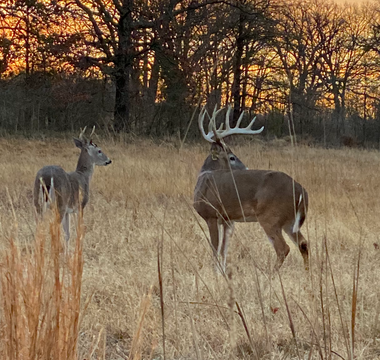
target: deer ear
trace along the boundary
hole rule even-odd
[[[80,139],[74,138],[73,139],[76,146],[77,147],[81,149],[83,148],[83,143]]]

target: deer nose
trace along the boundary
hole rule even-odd
[[[106,163],[106,165],[108,165],[112,163],[111,159],[110,161],[109,159]]]

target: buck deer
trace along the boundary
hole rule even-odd
[[[91,178],[93,174],[95,165],[104,166],[111,164],[111,160],[102,151],[92,140],[87,140],[84,136],[86,127],[81,131],[78,139],[74,138],[74,143],[81,151],[75,171],[67,173],[62,167],[53,165],[43,167],[37,173],[34,184],[34,203],[37,213],[42,215],[45,209],[51,204],[56,204],[58,213],[59,219],[63,226],[66,242],[70,237],[70,223],[69,214],[77,212],[85,207],[89,199],[89,187]],[[95,126],[91,132],[90,139],[94,132]]]
[[[204,129],[204,122],[207,111],[203,108],[199,116],[198,123],[203,138],[212,144],[209,155],[206,159],[200,171],[194,193],[194,208],[207,223],[210,234],[212,248],[221,269],[225,271],[229,237],[233,234],[234,222],[259,222],[276,251],[277,256],[275,271],[279,270],[290,250],[282,234],[282,229],[298,247],[303,257],[305,268],[308,269],[308,244],[300,230],[306,216],[308,201],[308,196],[306,190],[292,178],[283,172],[267,170],[249,170],[233,153],[223,140],[227,136],[234,134],[258,134],[264,129],[252,130],[255,118],[251,122],[246,128],[239,128],[243,116],[243,112],[240,116],[235,127],[230,127],[229,119],[231,108],[229,107],[226,113],[224,130],[222,125],[216,130],[216,116],[223,109],[215,110],[210,118],[207,135]],[[222,258],[219,263],[220,254]]]

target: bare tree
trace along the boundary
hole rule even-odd
[[[45,2],[40,0],[26,1],[28,0],[12,1],[8,0],[0,3],[0,26],[3,32],[0,47],[2,51],[2,58],[0,68],[0,73],[7,70],[24,71],[27,76],[36,72],[50,72],[54,69],[55,71],[62,69],[62,65],[66,54],[72,50],[72,46],[78,39],[75,34],[63,37],[61,27],[65,26],[64,22],[63,9],[57,2]]]
[[[292,112],[296,125],[298,125],[298,131],[302,134],[305,129],[304,119],[312,117],[306,115],[314,111],[317,102],[321,95],[322,90],[321,83],[321,76],[322,42],[318,34],[318,28],[328,21],[326,14],[322,16],[319,10],[321,6],[327,6],[324,0],[313,2],[307,2],[300,0],[294,1],[284,1],[279,8],[277,15],[277,19],[276,34],[273,42],[274,48],[278,56],[284,76],[283,90],[288,89],[288,99],[283,99],[290,104],[290,112]]]
[[[334,109],[334,118],[336,121],[336,135],[338,139],[346,132],[345,126],[346,108],[346,95],[349,88],[351,86],[364,75],[366,71],[363,60],[369,49],[365,45],[365,37],[368,32],[370,17],[364,12],[365,8],[362,8],[351,5],[338,8],[334,7],[333,10],[326,8],[326,22],[317,25],[318,36],[321,40],[322,48],[323,68],[324,82],[333,99]]]
[[[246,90],[247,80],[246,71],[257,58],[261,58],[258,54],[268,41],[270,24],[273,24],[270,16],[271,2],[266,0],[251,2],[241,1],[237,2],[236,7],[231,9],[230,22],[231,32],[234,43],[233,72],[233,81],[231,89],[231,98],[233,101],[233,126],[235,126],[241,112],[244,109],[246,100]]]
[[[115,0],[108,2],[101,0],[75,0],[76,7],[72,7],[72,12],[77,16],[90,25],[86,31],[82,30],[82,37],[89,50],[79,53],[79,65],[83,68],[97,66],[103,73],[112,77],[116,87],[114,119],[115,130],[130,130],[130,110],[131,106],[130,97],[131,76],[135,59],[141,59],[145,57],[145,65],[147,60],[146,56],[148,52],[155,58],[154,66],[159,65],[166,85],[164,91],[169,99],[174,96],[173,101],[177,101],[187,94],[183,88],[187,87],[185,62],[180,63],[181,51],[184,56],[189,55],[190,34],[193,34],[191,28],[195,23],[192,19],[192,14],[218,1],[206,0],[202,2],[195,2],[182,0],[168,1],[158,1]],[[153,84],[157,87],[157,78],[153,78]],[[181,22],[185,22],[182,26],[178,26]],[[179,34],[173,30],[180,30]],[[151,75],[158,74],[153,71]]]

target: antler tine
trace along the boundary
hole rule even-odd
[[[90,140],[95,132],[95,126],[94,124],[92,131],[90,135]]]
[[[198,124],[202,135],[206,141],[213,143],[219,140],[218,132],[222,132],[223,124],[218,128],[220,129],[216,129],[216,117],[218,114],[222,109],[217,110],[217,106],[216,105],[214,109],[211,118],[204,105],[202,109],[198,119]],[[206,135],[204,128],[204,120],[206,113],[209,118],[208,131]]]
[[[256,130],[252,130],[251,128],[253,125],[256,119],[256,116],[255,116],[250,123],[245,129],[250,129],[248,130],[252,132],[252,134],[255,134],[260,133],[264,130],[264,126],[263,125],[260,129]]]
[[[229,104],[226,114],[225,118],[226,130],[224,131],[229,131],[230,129],[230,117],[231,107]]]
[[[213,142],[217,142],[221,140],[220,136],[219,138],[219,133],[222,133],[223,131],[223,123],[222,123],[217,130],[216,125],[216,119],[217,115],[224,109],[220,108],[221,109],[217,110],[217,103],[214,108],[212,116],[210,120],[209,127],[209,133],[212,133],[215,138],[213,141]]]
[[[204,106],[201,111],[199,116],[198,121],[199,128],[204,139],[207,141],[212,143],[213,142],[212,137],[213,133],[211,131],[211,137],[210,134],[210,130],[208,134],[205,133],[204,126],[204,119],[206,114],[206,112],[209,117],[210,118],[205,107],[206,106]],[[209,131],[210,129],[210,124],[209,126]]]
[[[84,134],[86,130],[87,126],[86,125],[83,129],[83,131],[80,127],[80,132],[79,139],[83,139]]]
[[[205,112],[206,112],[209,119],[208,128],[208,134],[214,133],[213,132],[213,117],[210,117],[210,116],[206,109],[205,108]],[[215,108],[214,110],[213,114],[215,112]]]
[[[236,125],[236,128],[239,128],[240,126],[240,124],[243,118],[244,114],[244,112],[242,112],[239,117]]]
[[[223,129],[223,124],[222,122],[217,130],[216,127],[216,117],[222,109],[217,110],[217,105],[216,103],[213,112],[212,118],[210,118],[209,128],[209,132],[216,130],[219,131]]]

